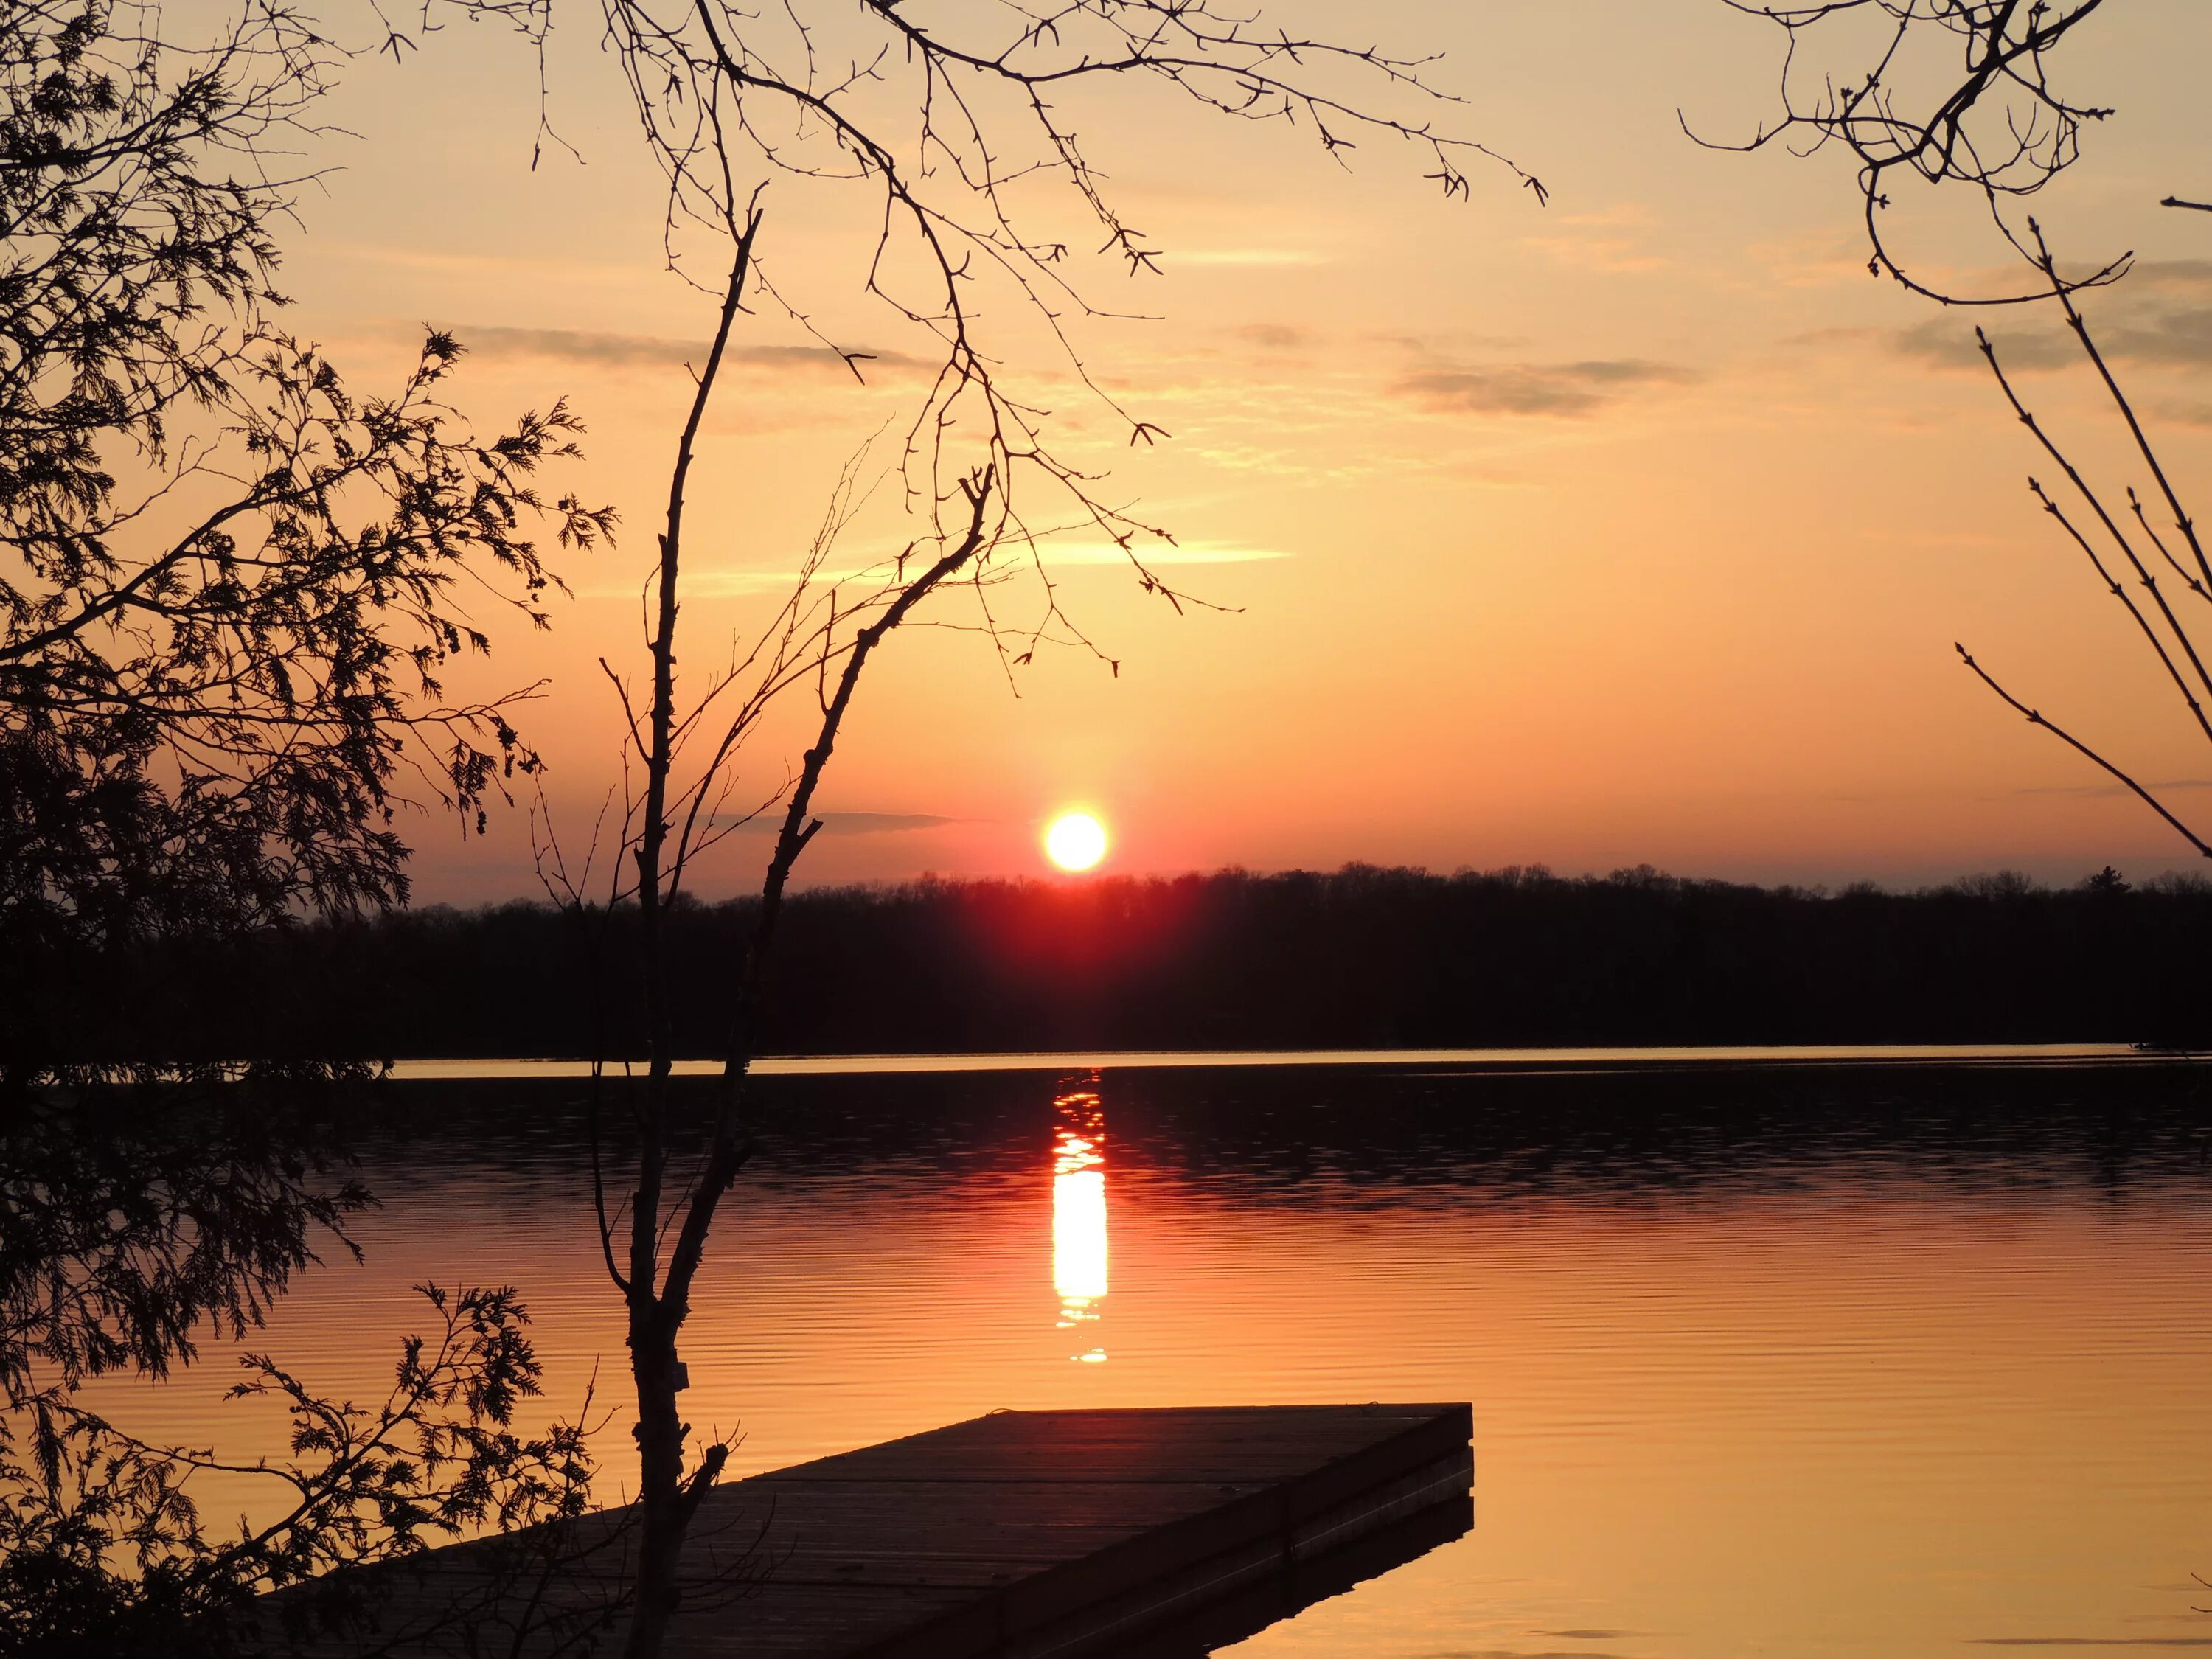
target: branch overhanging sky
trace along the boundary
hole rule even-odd
[[[1158,320],[1088,320],[1075,330],[1085,361],[1120,401],[1174,436],[1134,450],[1021,323],[994,309],[1015,367],[1054,408],[1069,447],[1115,468],[1108,495],[1176,532],[1174,582],[1227,609],[1180,616],[1140,592],[1091,533],[1049,559],[1065,604],[1110,657],[1048,649],[1009,679],[957,597],[873,668],[824,793],[832,824],[807,856],[812,882],[1039,870],[1039,822],[1076,804],[1111,823],[1115,869],[1545,863],[1565,872],[1637,864],[1746,879],[1920,881],[2008,865],[2069,880],[2106,861],[2141,872],[2189,864],[2163,827],[1993,701],[1952,657],[1954,639],[2145,776],[2191,778],[2203,769],[2155,668],[2024,488],[2036,459],[1972,352],[1972,322],[1867,276],[1847,162],[1700,150],[1677,125],[1738,137],[1773,111],[1777,37],[1710,0],[1582,5],[1405,2],[1363,9],[1359,27],[1394,47],[1446,52],[1436,79],[1468,101],[1445,118],[1544,178],[1551,205],[1478,168],[1470,202],[1443,203],[1412,158],[1370,144],[1342,170],[1297,134],[1242,127],[1143,98],[1085,106],[1085,139],[1163,258],[1159,277],[1077,263],[1090,298]],[[552,123],[584,160],[550,145],[532,173],[538,66],[525,46],[487,27],[447,27],[400,64],[363,57],[343,77],[325,186],[306,198],[284,272],[295,329],[325,343],[362,390],[398,371],[426,321],[473,348],[454,397],[483,426],[564,393],[590,424],[589,462],[555,481],[623,509],[621,545],[567,567],[578,596],[538,639],[502,629],[487,684],[552,680],[526,720],[567,836],[581,837],[615,777],[618,714],[596,661],[638,659],[638,609],[691,352],[711,328],[711,301],[662,270],[659,182],[581,11],[548,59]],[[876,354],[864,386],[787,324],[763,313],[741,337],[694,489],[690,663],[702,674],[802,555],[845,459],[912,409],[930,343],[857,291],[851,238],[868,208],[771,185],[764,255],[840,343]],[[2201,476],[2212,424],[2212,218],[2159,210],[2160,196],[2212,192],[2206,111],[2176,37],[2212,34],[2188,0],[2140,0],[2070,43],[2062,71],[2081,97],[2119,107],[2036,210],[2069,258],[2138,251],[2137,272],[2091,305],[2185,479]],[[434,815],[410,823],[419,896],[465,902],[534,892],[522,813],[466,844]],[[1990,325],[2047,421],[2094,459],[2117,456],[2116,431],[2045,318],[2003,314]],[[1964,273],[1999,262],[1972,199],[1960,192],[1900,204],[1899,227],[1931,269]],[[894,481],[837,568],[896,550]],[[759,847],[734,837],[704,883],[710,892],[750,886]],[[1039,218],[1088,247],[1071,205],[1044,201]],[[772,787],[785,760],[766,740],[748,775]]]

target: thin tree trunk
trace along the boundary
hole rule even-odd
[[[653,1659],[659,1652],[679,1598],[677,1571],[695,1495],[688,1499],[682,1467],[689,1425],[681,1421],[677,1397],[687,1382],[675,1341],[686,1310],[682,1298],[659,1289],[659,1231],[666,1171],[672,1035],[661,903],[675,723],[675,651],[684,495],[698,434],[746,285],[760,215],[754,211],[739,238],[716,330],[679,442],[659,551],[657,614],[651,647],[653,681],[648,725],[645,810],[636,855],[648,1040],[648,1066],[629,1245],[627,1338],[638,1409],[641,1521],[636,1605],[625,1651],[633,1659]],[[725,1454],[717,1447],[699,1473],[710,1482]]]
[[[632,1370],[638,1393],[642,1515],[637,1607],[627,1650],[629,1659],[656,1659],[681,1596],[677,1568],[688,1525],[724,1467],[727,1448],[711,1446],[688,1480],[682,1474],[683,1448],[690,1427],[679,1419],[676,1397],[687,1381],[677,1344],[716,1211],[749,1155],[740,1133],[743,1093],[757,1039],[754,1014],[787,881],[799,856],[821,827],[811,806],[863,672],[874,650],[933,590],[963,569],[991,544],[997,474],[988,467],[960,485],[969,504],[970,521],[959,539],[855,636],[786,811],[763,886],[762,908],[733,1000],[732,1020],[715,1120],[705,1164],[683,1211],[681,1224],[657,1292],[648,1289],[659,1267],[657,1226],[634,1224],[629,1310]],[[639,1214],[658,1218],[659,1165],[652,1173],[655,1209],[643,1210],[648,1181],[640,1180]],[[648,1085],[665,1098],[665,1060],[658,1052]],[[650,1123],[655,1158],[665,1161],[659,1121]]]

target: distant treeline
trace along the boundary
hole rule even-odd
[[[1335,872],[1042,882],[942,880],[808,892],[791,903],[774,966],[764,1044],[770,1052],[2081,1040],[2212,1044],[2204,961],[2212,940],[2212,882],[2172,877],[2132,890],[2109,873],[2062,890],[2006,874],[1906,894],[1856,886],[1837,893],[1673,878],[1646,868],[1567,879],[1535,868],[1453,875],[1352,866]],[[517,902],[469,911],[435,908],[292,928],[222,948],[176,945],[157,957],[101,964],[97,991],[72,997],[62,1045],[75,1050],[273,1055],[323,1051],[404,1056],[564,1056],[640,1052],[642,1012],[632,951],[635,915],[585,916]],[[672,917],[678,1047],[703,1056],[718,1052],[751,903],[682,906]]]

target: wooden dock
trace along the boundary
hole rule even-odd
[[[687,1594],[668,1643],[672,1659],[1179,1659],[1226,1644],[1464,1534],[1471,1522],[1471,1409],[1467,1404],[1004,1412],[730,1484],[712,1494],[695,1522],[684,1566]],[[494,1565],[512,1540],[484,1540],[434,1551],[382,1585],[380,1628],[368,1641],[309,1641],[295,1650],[315,1653],[569,1652],[585,1625],[608,1620],[596,1650],[618,1651],[621,1613],[587,1617],[623,1579],[628,1550],[621,1510],[592,1520],[597,1540],[554,1572],[520,1574]]]

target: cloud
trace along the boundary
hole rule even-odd
[[[1940,369],[1986,371],[1986,365],[1971,325],[1964,325],[1948,314],[1895,332],[1889,341],[1896,353]],[[2059,330],[1987,327],[2000,362],[2006,370],[2045,370],[2061,368],[2078,356],[2080,347]]]
[[[2130,269],[2127,283],[2177,291],[2212,292],[2212,260],[2197,259],[2140,261]]]
[[[1601,359],[1547,364],[1525,362],[1481,367],[1436,368],[1408,374],[1393,389],[1442,412],[1571,417],[1586,416],[1636,390],[1652,386],[1688,385],[1700,378],[1694,371],[1677,364],[1643,359]]]
[[[2212,261],[2176,260],[2141,264],[2119,283],[2086,295],[2080,302],[2099,349],[2110,361],[2148,367],[2212,368]],[[2012,322],[2029,313],[2014,311],[1985,325],[2002,365],[2008,372],[2056,369],[2082,362],[2081,348],[2066,327]],[[1981,370],[1985,366],[1971,325],[1948,316],[1929,319],[1892,336],[1895,350],[1940,368]]]
[[[1674,262],[1663,256],[1646,252],[1628,239],[1619,237],[1531,237],[1520,238],[1522,245],[1546,254],[1561,263],[1587,270],[1619,273],[1640,273],[1670,268]]]
[[[1320,265],[1328,262],[1324,256],[1310,251],[1255,247],[1237,249],[1197,249],[1184,251],[1169,250],[1161,256],[1164,264],[1181,263],[1205,266],[1281,267]]]
[[[2005,1647],[2053,1647],[2113,1649],[2117,1648],[2186,1649],[2212,1648],[2212,1637],[2135,1637],[2126,1638],[2025,1637],[1966,1638],[1972,1644]]]
[[[1863,288],[1867,282],[1867,251],[1856,233],[1827,227],[1748,245],[1744,251],[1764,285],[1779,284],[1790,287],[1829,286],[1850,283]]]
[[[1531,1632],[1535,1635],[1550,1638],[1593,1641],[1608,1641],[1624,1639],[1641,1634],[1636,1632],[1599,1628],[1576,1628],[1558,1630],[1540,1630]]]
[[[874,835],[934,829],[968,821],[947,816],[916,813],[854,812],[826,812],[815,815],[822,820],[824,834],[848,836]],[[733,826],[742,833],[775,833],[781,828],[782,813],[779,811],[756,815]]]
[[[803,574],[795,569],[752,568],[723,569],[687,569],[684,579],[687,596],[702,600],[745,598],[766,592],[785,593],[799,586]],[[635,605],[653,578],[650,572],[629,583],[575,585],[572,590],[578,599],[616,599]],[[867,578],[872,583],[890,574],[889,563],[866,567],[830,568],[816,570],[809,580],[819,588]]]
[[[2024,786],[2008,792],[2014,795],[2053,795],[2084,798],[2131,797],[2134,792],[2115,782],[2095,784]],[[2154,794],[2212,787],[2212,779],[2182,778],[2147,783],[2143,787]]]
[[[550,262],[537,256],[494,255],[349,241],[318,242],[313,248],[317,257],[341,259],[349,264],[374,263],[403,270],[495,279],[507,283],[526,283],[537,289],[550,284],[633,289],[639,278],[639,268],[634,261],[620,260],[599,263],[567,256]]]
[[[479,356],[538,358],[608,367],[680,366],[701,360],[708,346],[705,341],[601,331],[473,325],[456,329],[459,339]],[[775,371],[828,373],[848,377],[852,372],[837,352],[817,345],[740,345],[726,349],[725,361]],[[856,364],[863,374],[886,370],[915,370],[928,367],[921,359],[899,352],[870,351]]]
[[[1135,556],[1147,567],[1231,564],[1273,561],[1294,557],[1288,550],[1249,547],[1227,543],[1195,541],[1175,544],[1146,544],[1135,549]],[[1048,565],[1119,566],[1127,564],[1132,556],[1111,542],[1084,543],[1046,543],[1041,545],[1042,556]]]
[[[1674,261],[1645,247],[1644,235],[1655,227],[1657,217],[1646,204],[1625,203],[1592,212],[1569,215],[1548,220],[1554,232],[1519,238],[1521,245],[1547,255],[1565,264],[1583,269],[1620,272],[1638,272],[1668,268]]]
[[[1136,559],[1149,568],[1239,564],[1285,560],[1296,556],[1290,550],[1209,541],[1139,544],[1134,550]],[[793,568],[744,568],[687,571],[685,580],[688,594],[697,599],[728,599],[789,592],[802,580],[801,572]],[[1041,539],[1037,550],[1048,567],[1128,567],[1132,555],[1109,541],[1084,542]],[[811,580],[819,589],[843,583],[863,583],[871,589],[889,580],[893,568],[889,561],[866,566],[828,567],[814,572]],[[637,602],[647,576],[629,583],[582,585],[574,589],[577,599]],[[993,550],[990,570],[1018,571],[1027,567],[1029,549],[1010,542]]]
[[[1279,324],[1255,323],[1237,326],[1228,331],[1232,337],[1268,350],[1288,350],[1299,349],[1313,343],[1314,337],[1308,331]]]
[[[2092,329],[2100,348],[2108,356],[2131,362],[2197,368],[2212,366],[2212,306],[2168,310],[2113,329]]]

